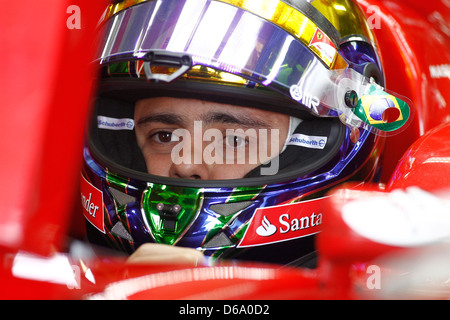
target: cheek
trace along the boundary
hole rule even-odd
[[[144,156],[147,168],[147,173],[155,175],[163,176],[167,176],[169,175],[169,171],[172,163],[171,156],[170,154],[144,154]]]
[[[275,129],[269,132],[259,135],[258,143],[256,147],[253,148],[257,149],[253,152],[250,152],[251,155],[256,156],[259,163],[264,163],[278,155],[281,151],[284,145],[285,139],[286,141],[287,132]]]

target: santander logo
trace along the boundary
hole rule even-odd
[[[312,235],[321,231],[321,226],[323,221],[323,217],[321,205],[324,198],[321,198],[313,200],[277,206],[257,209],[254,215],[239,246],[240,247],[248,247],[262,245],[295,239]]]
[[[262,225],[261,225],[256,229],[256,233],[260,236],[262,236],[264,237],[273,235],[277,230],[276,226],[271,224],[269,220],[268,220],[266,216],[265,215],[262,221]]]
[[[102,191],[98,189],[88,181],[86,179],[82,174],[81,176],[80,186],[81,192],[81,203],[84,210],[83,211],[85,218],[95,227],[101,232],[105,233],[104,219],[103,206],[103,195]]]

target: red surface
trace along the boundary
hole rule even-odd
[[[450,123],[445,123],[433,129],[425,135],[418,139],[405,154],[400,161],[393,176],[388,185],[389,190],[400,188],[405,188],[411,186],[419,186],[423,189],[429,191],[437,191],[450,188],[450,144],[447,142],[450,141]]]
[[[2,153],[0,171],[2,182],[0,186],[0,246],[23,249],[47,255],[59,248],[65,235],[68,221],[74,201],[78,201],[79,194],[76,188],[79,175],[83,134],[83,125],[89,106],[89,98],[94,69],[90,63],[94,55],[94,28],[106,5],[104,1],[55,1],[50,5],[44,5],[38,1],[10,1],[0,9],[0,40],[2,67],[2,75],[0,79],[0,95],[2,99],[3,124],[0,128],[0,149]],[[74,13],[66,9],[75,3],[80,9],[81,29],[69,29],[66,22]]]
[[[401,249],[372,242],[356,234],[341,219],[341,208],[346,202],[358,197],[372,195],[358,190],[340,190],[328,201],[329,213],[318,243],[321,258],[318,270],[268,268],[271,276],[264,279],[255,279],[262,266],[250,265],[229,267],[225,278],[223,266],[199,269],[169,266],[151,267],[131,267],[116,261],[92,261],[89,265],[97,281],[93,284],[81,276],[81,289],[70,289],[65,285],[17,277],[12,274],[12,261],[18,249],[47,256],[62,249],[74,208],[80,205],[78,184],[84,121],[88,113],[91,87],[95,70],[90,63],[95,49],[94,28],[105,6],[103,1],[54,1],[50,7],[35,0],[17,2],[9,1],[0,9],[0,57],[3,62],[0,80],[0,94],[2,101],[3,123],[0,127],[2,156],[0,160],[0,257],[2,261],[0,273],[0,298],[32,298],[49,299],[82,298],[89,293],[102,293],[128,279],[152,278],[173,283],[134,292],[129,298],[212,298],[211,291],[219,299],[279,299],[356,298],[361,297],[355,287],[357,266],[363,265],[381,255]],[[416,118],[409,128],[401,134],[387,139],[384,162],[384,178],[389,190],[415,185],[427,190],[441,189],[449,186],[448,170],[450,154],[446,142],[450,134],[449,125],[440,123],[450,120],[448,111],[450,102],[449,77],[431,77],[435,66],[450,65],[450,10],[443,2],[358,0],[365,11],[373,5],[379,8],[380,28],[375,30],[385,68],[387,89],[408,97],[414,102]],[[80,7],[81,29],[68,29],[66,23],[71,14],[66,9],[74,4]],[[175,271],[199,276],[188,281],[173,282]],[[88,267],[80,265],[83,276]]]
[[[384,155],[383,166],[383,181],[388,182],[398,160],[413,142],[426,132],[441,123],[450,120],[448,106],[450,100],[449,77],[433,78],[429,69],[437,66],[450,64],[450,8],[441,1],[426,2],[417,0],[413,1],[357,0],[370,20],[374,22],[379,18],[379,27],[373,29],[380,47],[386,80],[386,88],[412,100],[415,106],[415,117],[413,123],[401,134],[387,138]]]

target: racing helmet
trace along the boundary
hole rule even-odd
[[[272,262],[282,264],[311,265],[316,257],[314,240],[326,217],[322,204],[327,191],[345,181],[375,181],[379,178],[381,157],[384,137],[403,129],[411,117],[411,104],[406,99],[385,90],[383,72],[374,36],[360,8],[352,1],[258,0],[127,0],[110,4],[100,23],[102,39],[96,63],[100,66],[101,72],[94,108],[87,135],[81,181],[81,197],[89,241],[132,254],[142,243],[151,242],[196,248],[208,257]],[[289,116],[289,133],[282,151],[277,157],[277,172],[267,173],[273,160],[262,164],[239,179],[202,180],[148,174],[145,160],[136,138],[135,105],[139,100],[160,97],[199,100],[281,113]],[[387,120],[387,111],[395,113]]]

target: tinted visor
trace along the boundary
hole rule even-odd
[[[332,41],[318,28],[311,30],[310,21],[305,19],[312,37],[313,46],[329,58],[321,59],[308,48],[297,38],[276,25],[254,14],[234,6],[220,2],[205,0],[190,1],[186,0],[161,0],[147,2],[131,7],[113,16],[105,26],[105,42],[99,58],[102,64],[123,61],[144,60],[150,51],[158,53],[164,50],[169,53],[177,53],[190,57],[193,65],[201,65],[237,75],[264,86],[269,87],[298,102],[298,108],[306,108],[314,114],[324,116],[336,116],[335,108],[325,103],[332,100],[325,97],[335,85],[326,64],[333,64],[338,56],[337,51]]]
[[[180,76],[195,66],[204,66],[242,77],[253,83],[269,88],[296,102],[291,106],[293,115],[300,109],[306,110],[315,115],[339,117],[342,122],[352,128],[364,127],[364,129],[375,127],[375,132],[383,134],[396,131],[406,123],[410,117],[410,108],[405,102],[372,83],[362,75],[350,68],[338,52],[335,43],[324,32],[305,16],[301,16],[301,22],[295,32],[295,36],[276,24],[244,9],[221,2],[208,0],[155,0],[133,6],[116,14],[104,25],[105,39],[99,58],[101,65],[124,61],[135,64],[135,76],[139,76],[144,69],[147,80],[161,80],[169,82]],[[151,72],[155,65],[177,66],[178,70],[170,76]],[[387,109],[396,111],[394,118],[387,123],[382,116]]]

